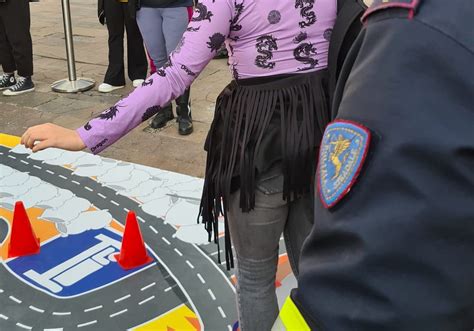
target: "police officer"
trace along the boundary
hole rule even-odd
[[[474,326],[474,42],[473,30],[474,4],[471,0],[444,1],[440,0],[377,0],[363,15],[364,28],[350,51],[340,74],[333,107],[334,120],[326,129],[321,146],[316,182],[318,187],[315,205],[315,226],[304,244],[300,262],[299,286],[285,303],[274,329],[298,330],[451,331],[472,330]]]

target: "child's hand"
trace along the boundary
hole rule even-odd
[[[35,126],[28,128],[21,138],[21,144],[35,152],[51,147],[54,147],[71,151],[78,151],[84,149],[86,146],[76,131],[64,128],[60,126],[49,123]]]

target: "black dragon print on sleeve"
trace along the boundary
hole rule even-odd
[[[187,27],[186,31],[191,32],[198,32],[200,30],[200,26],[199,26],[195,28],[190,26],[188,27]]]
[[[196,76],[196,73],[189,69],[186,65],[182,64],[180,68],[184,71],[185,71],[187,75],[195,77],[193,76]]]
[[[257,52],[261,55],[257,55],[255,61],[255,65],[260,68],[267,69],[272,69],[275,67],[276,63],[272,61],[268,61],[273,58],[273,51],[278,50],[277,39],[270,35],[264,35],[257,38],[257,45],[256,43]]]
[[[118,108],[122,106],[114,105],[107,110],[101,113],[97,116],[98,119],[107,120],[113,120],[117,115],[119,111],[119,109]]]
[[[92,129],[92,125],[91,127],[90,122],[88,122],[83,126],[86,131],[88,131]]]
[[[197,16],[193,17],[190,21],[195,22],[207,20],[210,22],[211,22],[211,18],[213,15],[214,14],[210,11],[208,11],[207,7],[203,4],[200,2],[199,1],[196,5],[194,11],[196,15],[197,12]]]
[[[308,27],[315,23],[317,20],[315,12],[312,10],[315,2],[315,0],[296,0],[295,4],[295,8],[300,9],[300,14],[303,18],[305,20],[300,21],[299,24],[300,28],[303,28]]]
[[[223,34],[219,33],[214,33],[213,35],[209,37],[209,41],[207,42],[207,46],[211,51],[212,52],[217,52],[225,41],[226,37]]]
[[[144,81],[141,85],[142,87],[149,86],[153,85],[153,78],[149,78],[149,79]]]
[[[156,114],[161,110],[161,107],[159,106],[153,106],[148,108],[147,108],[145,112],[143,113],[142,118],[142,122],[144,122],[151,118],[152,117]]]
[[[164,64],[162,68],[156,70],[156,74],[157,74],[162,77],[166,77],[166,71],[165,71],[167,68],[172,66],[172,62],[170,57],[168,57],[168,61]]]
[[[234,2],[235,12],[234,16],[233,17],[229,22],[230,22],[230,31],[240,31],[242,28],[243,27],[239,24],[238,23],[240,19],[240,17],[244,9],[244,5],[243,2],[241,3]]]

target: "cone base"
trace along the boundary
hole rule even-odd
[[[140,262],[133,263],[124,261],[120,259],[120,253],[116,254],[114,256],[117,262],[123,269],[128,270],[132,269],[151,263],[153,260],[154,259],[147,255],[145,260],[144,261],[140,263]]]
[[[32,248],[28,249],[24,248],[12,248],[11,246],[11,242],[8,246],[8,258],[22,257],[23,256],[34,255],[40,253],[40,243],[39,245],[40,239],[36,237],[36,241],[37,247]]]

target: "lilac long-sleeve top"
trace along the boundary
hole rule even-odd
[[[193,17],[178,47],[172,52],[166,65],[148,78],[144,83],[125,98],[87,123],[77,131],[86,146],[94,153],[99,153],[119,139],[131,130],[157,113],[165,105],[183,93],[191,84],[214,56],[216,52],[225,41],[229,54],[229,66],[235,79],[242,79],[282,74],[310,72],[326,68],[330,36],[336,16],[336,0],[200,0],[195,8]]]

